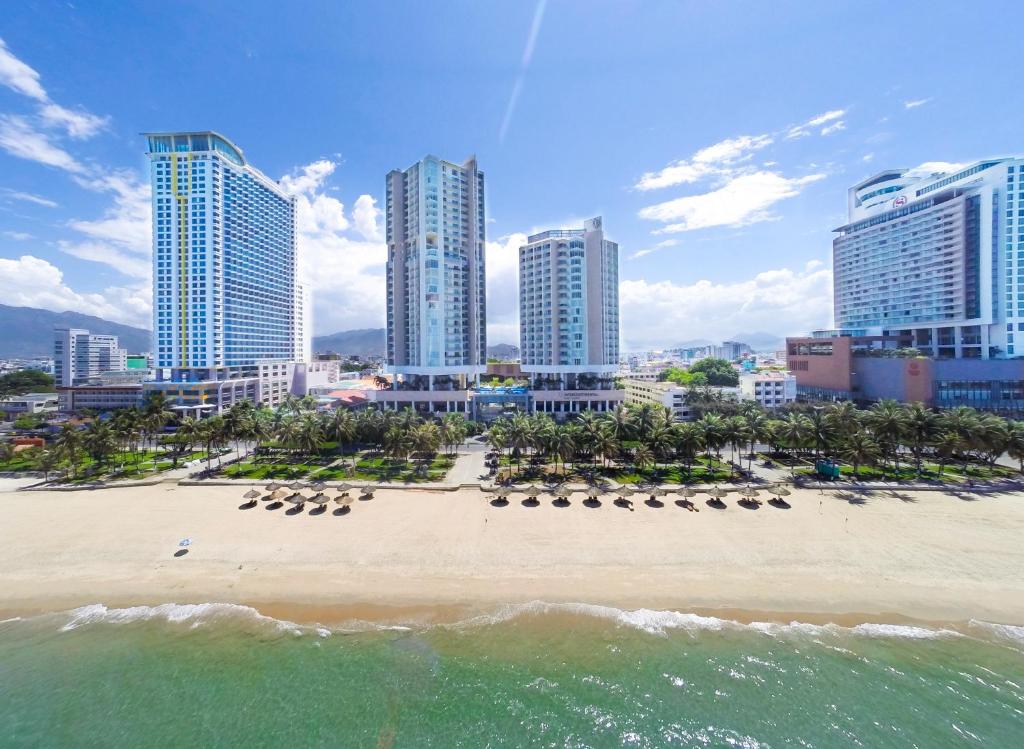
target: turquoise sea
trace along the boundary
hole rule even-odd
[[[1024,628],[973,622],[957,631],[908,626],[874,625],[745,624],[673,612],[620,610],[593,606],[527,604],[449,625],[391,626],[357,623],[331,628],[297,625],[265,617],[250,608],[218,604],[109,609],[99,606],[0,622],[0,747],[661,747],[1024,747]]]

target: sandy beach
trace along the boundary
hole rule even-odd
[[[738,618],[962,622],[972,619],[1024,624],[1024,497],[1008,494],[955,495],[944,492],[877,491],[852,504],[844,493],[799,490],[790,498],[791,508],[745,509],[730,495],[725,510],[708,507],[700,496],[696,513],[677,507],[672,496],[660,509],[637,502],[633,512],[605,501],[597,508],[584,507],[578,494],[569,507],[558,508],[546,497],[538,507],[523,507],[517,494],[507,506],[494,507],[476,490],[449,492],[384,490],[339,515],[332,504],[324,515],[285,514],[290,507],[239,509],[245,487],[164,485],[71,492],[3,492],[0,531],[0,611],[49,611],[100,602],[112,606],[213,602],[242,603],[299,621],[442,617],[535,600],[725,614]],[[179,539],[192,538],[187,554],[177,557]]]

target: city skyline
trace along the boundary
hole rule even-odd
[[[0,224],[0,290],[9,304],[79,311],[146,327],[150,325],[150,199],[141,132],[177,128],[226,132],[296,200],[300,240],[313,265],[314,334],[385,325],[384,197],[379,174],[432,152],[458,158],[474,152],[487,172],[487,295],[489,343],[518,341],[517,256],[528,235],[542,229],[578,227],[589,216],[602,215],[619,247],[623,351],[765,330],[783,337],[832,323],[831,231],[844,223],[847,188],[880,171],[944,159],[960,164],[1017,152],[1016,103],[998,100],[981,82],[989,66],[1011,60],[1013,7],[998,27],[939,8],[922,17],[910,9],[885,6],[887,25],[867,40],[855,28],[877,14],[870,5],[852,10],[793,5],[789,14],[730,7],[606,6],[596,15],[580,4],[536,4],[447,9],[431,20],[411,5],[367,12],[326,7],[277,27],[259,3],[240,19],[237,39],[225,40],[196,24],[177,73],[214,82],[171,100],[157,83],[166,72],[164,53],[139,43],[147,26],[176,22],[166,9],[144,9],[130,15],[53,5],[9,12],[0,47]],[[403,32],[393,61],[379,54],[383,26],[399,15],[465,45],[422,59],[423,41]],[[972,34],[983,27],[992,39],[988,58],[960,59],[952,72],[913,63],[943,50],[948,34]],[[861,67],[842,63],[891,49],[895,38],[916,54],[883,82],[863,81]],[[432,121],[411,126],[389,115],[399,103],[434,107]],[[456,76],[466,95],[439,107],[431,98]],[[785,24],[795,25],[784,50],[771,47],[772,34]],[[224,11],[194,7],[191,20],[216,21]],[[774,60],[753,79],[746,72],[760,53]],[[570,27],[582,38],[571,52],[560,42]],[[68,54],[89,63],[74,71],[61,63]],[[208,57],[218,67],[212,79],[198,61]],[[787,85],[797,69],[803,86]],[[966,127],[981,117],[986,128]]]

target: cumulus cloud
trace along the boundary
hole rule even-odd
[[[61,311],[74,311],[97,316],[118,322],[149,328],[151,324],[151,296],[148,284],[108,287],[100,293],[82,293],[76,291],[66,284],[59,268],[46,260],[30,255],[24,255],[16,259],[0,258],[0,297],[8,305],[33,307]]]
[[[791,127],[786,134],[787,139],[801,138],[811,135],[811,131],[817,128],[821,127],[820,134],[825,135],[843,128],[843,123],[836,127],[836,121],[841,122],[841,118],[846,114],[846,110],[842,109],[828,111],[814,117],[802,124]]]
[[[676,161],[657,172],[648,172],[642,175],[634,187],[639,190],[645,191],[683,184],[694,183],[709,176],[726,172],[737,163],[749,159],[753,153],[771,144],[773,140],[770,135],[744,135],[727,139],[697,151],[688,159]]]
[[[485,246],[487,315],[488,321],[488,340],[489,344],[504,343],[519,345],[518,272],[519,247],[526,244],[528,234],[521,232],[517,232],[487,242]]]
[[[750,279],[722,283],[700,280],[692,284],[683,285],[668,281],[625,280],[620,283],[620,307],[624,350],[638,350],[661,347],[692,338],[722,339],[739,331],[765,330],[782,335],[800,334],[830,325],[832,316],[832,273],[819,261],[811,261],[801,271],[785,268],[763,272]]]
[[[137,279],[148,281],[151,277],[151,237],[152,217],[150,185],[142,181],[136,172],[125,170],[118,170],[106,174],[89,178],[76,178],[77,184],[92,191],[112,194],[112,202],[100,218],[92,220],[75,219],[68,222],[69,227],[85,237],[80,240],[62,240],[57,243],[63,252],[79,258],[108,265],[119,272]]]
[[[781,201],[798,195],[807,185],[824,178],[825,174],[813,174],[802,177],[787,178],[774,172],[758,171],[733,177],[721,187],[706,193],[679,198],[644,208],[638,213],[641,218],[666,223],[654,233],[675,233],[719,226],[736,227],[773,219],[774,215],[769,211],[770,207]]]
[[[70,154],[54,142],[44,133],[38,130],[24,117],[16,115],[0,115],[0,147],[13,156],[64,170],[73,174],[85,174],[87,169]]]
[[[365,239],[373,241],[380,241],[384,239],[378,224],[378,220],[381,210],[377,208],[375,199],[367,194],[363,194],[356,200],[353,210],[353,219],[356,231]]]
[[[14,231],[3,231],[2,234],[6,237],[18,241],[25,241],[35,238],[32,234],[26,232]]]
[[[326,194],[327,182],[337,169],[337,162],[324,159],[300,167],[279,180],[284,189],[296,197],[298,240],[304,284],[313,295],[313,323],[316,334],[332,333],[340,330],[383,326],[385,321],[385,276],[386,248],[377,225],[378,210],[372,197],[365,194],[356,199],[353,214],[356,236],[349,233],[351,226],[341,201]]]

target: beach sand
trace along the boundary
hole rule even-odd
[[[212,602],[245,603],[273,616],[299,621],[452,619],[498,606],[537,600],[707,613],[728,618],[844,622],[877,621],[963,622],[972,619],[1024,624],[1024,496],[1012,494],[955,495],[947,492],[875,491],[853,504],[844,492],[799,490],[789,499],[792,508],[743,508],[731,494],[724,509],[714,509],[698,496],[699,513],[679,508],[671,495],[660,509],[636,501],[634,512],[604,500],[599,508],[586,508],[577,494],[569,507],[556,507],[545,497],[538,507],[524,507],[518,494],[505,507],[495,507],[475,489],[447,492],[384,490],[339,515],[333,502],[323,515],[285,514],[290,507],[239,509],[246,487],[163,485],[70,492],[0,492],[0,612],[50,611],[95,603],[117,606]],[[193,540],[185,555],[175,556],[180,538]]]

